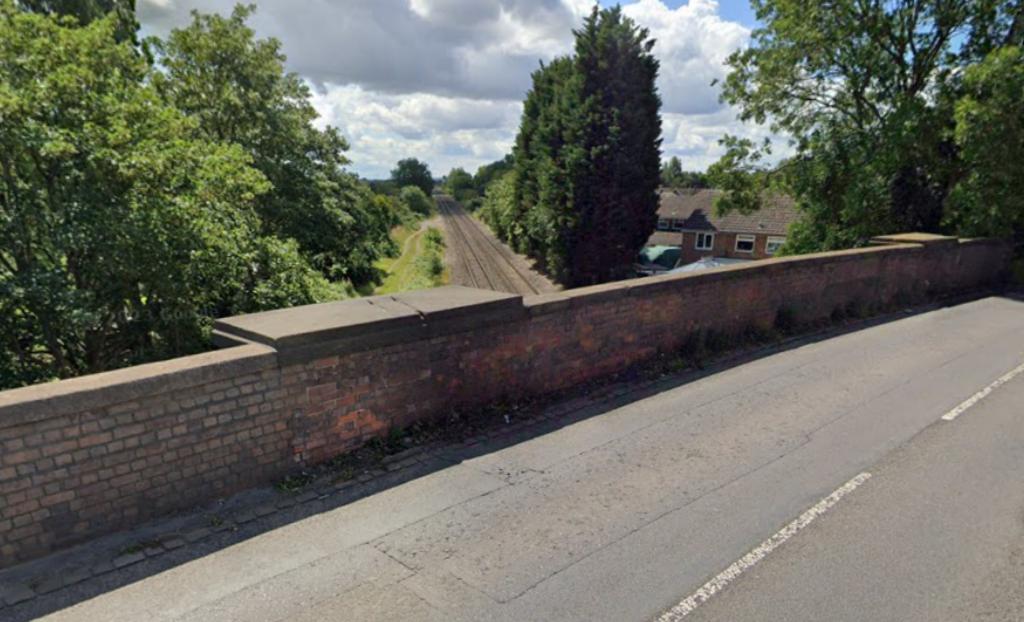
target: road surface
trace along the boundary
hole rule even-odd
[[[557,287],[548,279],[532,269],[527,260],[518,255],[497,239],[485,226],[465,212],[461,206],[450,197],[441,195],[435,199],[446,230],[449,249],[449,258],[452,271],[452,284],[528,296],[556,291]]]
[[[1024,303],[1008,298],[988,298],[801,345],[681,385],[668,382],[659,392],[533,440],[471,459],[358,502],[275,530],[63,609],[45,618],[54,621],[389,621],[741,621],[1024,620],[1024,380],[1024,334]]]

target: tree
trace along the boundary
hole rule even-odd
[[[444,187],[444,191],[461,203],[467,203],[478,197],[478,195],[473,177],[462,168],[454,168],[448,175],[445,181]]]
[[[348,280],[360,286],[376,278],[373,264],[390,245],[389,216],[378,209],[367,188],[342,168],[349,163],[344,153],[349,147],[334,127],[319,130],[312,126],[318,115],[311,104],[309,89],[298,75],[284,72],[285,58],[276,39],[256,40],[253,30],[246,25],[255,7],[238,5],[229,18],[193,12],[190,26],[172,31],[166,41],[149,40],[164,70],[152,75],[153,84],[167,101],[198,122],[201,136],[211,141],[237,144],[253,156],[253,165],[265,175],[274,188],[256,201],[264,233],[283,239],[294,239],[308,262],[331,280]]]
[[[576,33],[575,56],[559,58],[533,74],[533,89],[528,93],[515,149],[514,188],[515,213],[509,215],[523,232],[518,247],[541,259],[556,278],[572,287],[621,278],[655,227],[660,169],[660,99],[655,86],[659,63],[652,54],[654,41],[618,8],[595,9]]]
[[[392,196],[397,196],[401,189],[392,180],[371,180],[367,182],[372,192],[379,195]]]
[[[955,104],[955,145],[965,165],[965,172],[952,191],[945,215],[947,226],[964,236],[1015,235],[1020,242],[1024,235],[1024,51],[1021,47],[1010,46],[993,51],[983,61],[966,68],[959,90],[961,94]]]
[[[502,159],[483,166],[479,167],[473,178],[477,192],[480,196],[484,196],[489,186],[494,182],[503,177],[514,168],[514,156],[510,153]]]
[[[514,147],[513,192],[512,207],[504,214],[509,223],[504,227],[510,234],[509,241],[519,252],[530,254],[542,262],[550,274],[560,281],[568,282],[572,276],[569,241],[580,227],[581,217],[573,200],[573,189],[587,163],[582,131],[582,115],[576,115],[582,108],[582,78],[571,57],[560,57],[533,73],[533,87],[527,95],[519,133]]]
[[[681,163],[678,157],[673,156],[670,160],[662,165],[661,172],[661,184],[667,188],[708,188],[709,186],[706,175],[696,172],[691,172],[683,171]]]
[[[400,191],[399,200],[412,212],[420,216],[429,216],[433,211],[433,200],[418,187],[414,186],[406,186]]]
[[[509,242],[514,247],[519,247],[523,234],[521,226],[517,220],[518,213],[515,209],[514,192],[514,175],[512,171],[508,171],[501,177],[494,180],[488,185],[480,212],[481,217],[498,237]]]
[[[408,158],[398,162],[396,168],[391,171],[391,179],[398,188],[403,188],[407,186],[415,186],[420,188],[425,194],[430,195],[434,187],[434,181],[427,165],[414,158]]]
[[[674,156],[662,166],[661,173],[661,182],[664,187],[673,188],[679,187],[684,175],[682,168],[681,162],[678,157]]]
[[[48,15],[52,15],[75,18],[78,24],[83,26],[109,15],[114,15],[117,20],[115,36],[118,41],[136,41],[136,33],[139,27],[136,17],[135,0],[16,0],[15,4],[23,10]]]
[[[581,213],[581,229],[570,243],[570,255],[573,267],[573,284],[585,284],[606,281],[623,275],[616,272],[631,264],[655,227],[657,220],[661,135],[660,98],[655,87],[659,65],[652,52],[655,42],[617,7],[600,11],[595,8],[582,29],[576,32],[577,65],[582,77],[582,96],[585,114],[584,147],[590,158],[574,191],[577,212]]]
[[[741,120],[768,123],[774,132],[790,136],[795,155],[780,165],[768,165],[772,143],[757,144],[731,136],[722,140],[728,151],[710,170],[714,184],[728,191],[720,201],[719,209],[755,210],[765,195],[763,191],[792,193],[806,215],[793,229],[787,248],[800,251],[850,247],[878,234],[912,230],[957,233],[952,220],[946,217],[950,194],[970,166],[958,150],[954,120],[958,86],[965,71],[1001,47],[1019,44],[1024,34],[1024,5],[1008,0],[916,0],[807,3],[791,0],[755,0],[753,5],[761,26],[754,32],[751,46],[730,56],[731,71],[724,86],[723,100],[739,108]]]
[[[98,19],[83,27],[21,11],[9,0],[0,0],[0,197],[0,387],[10,387],[118,367],[205,349],[212,318],[315,301],[328,284],[305,264],[292,243],[262,236],[254,202],[270,188],[264,176],[250,166],[251,157],[236,145],[218,144],[196,138],[194,122],[163,102],[145,83],[151,67],[129,42],[118,43],[119,22],[115,16]]]

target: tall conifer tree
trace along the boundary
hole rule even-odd
[[[515,150],[514,207],[507,215],[513,222],[503,223],[502,230],[523,232],[514,245],[544,261],[551,274],[570,287],[614,280],[623,276],[656,224],[661,146],[660,98],[655,86],[659,63],[651,53],[655,42],[617,7],[599,10],[595,8],[576,35],[576,55],[557,59],[533,74],[533,87],[527,98]]]

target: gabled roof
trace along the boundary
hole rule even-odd
[[[769,198],[764,208],[749,215],[734,212],[722,217],[714,216],[714,201],[722,192],[718,190],[704,189],[684,189],[680,190],[661,190],[661,200],[658,212],[660,219],[683,220],[682,229],[696,231],[713,231],[746,234],[786,235],[788,226],[799,217],[793,199],[783,196],[776,196]]]

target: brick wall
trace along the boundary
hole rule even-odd
[[[0,393],[0,568],[277,478],[297,467],[317,463],[354,448],[388,429],[449,412],[484,405],[511,392],[545,393],[613,373],[662,351],[677,348],[696,330],[736,331],[754,323],[771,324],[780,308],[788,308],[804,321],[824,318],[852,301],[886,303],[903,296],[929,296],[997,284],[1006,270],[1011,248],[998,240],[961,241],[931,236],[895,236],[866,249],[765,261],[698,273],[655,277],[529,298],[462,288],[450,288],[292,309],[223,320],[217,324],[217,340],[226,350],[161,363]]]
[[[693,263],[707,256],[757,260],[773,257],[766,252],[768,237],[779,237],[784,239],[785,236],[755,234],[754,252],[736,252],[736,242],[737,234],[724,232],[714,232],[713,248],[709,250],[696,250],[696,243],[697,233],[688,231],[682,233],[681,261],[683,265]]]

